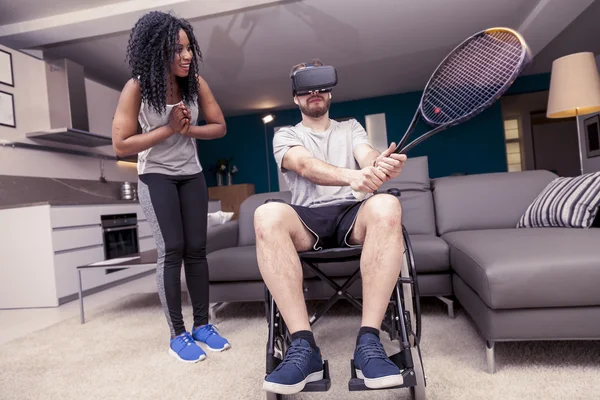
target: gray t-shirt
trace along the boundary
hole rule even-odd
[[[282,161],[285,154],[291,147],[299,145],[307,149],[312,156],[327,163],[338,167],[350,169],[361,169],[354,155],[354,149],[359,145],[364,143],[369,144],[367,133],[356,119],[351,119],[343,122],[332,120],[329,129],[324,132],[315,133],[300,122],[294,126],[280,129],[275,135],[273,140],[274,156],[278,166],[281,170],[289,188],[292,194],[292,204],[310,207],[317,207],[357,201],[352,194],[351,186],[327,186],[315,184],[296,173],[282,167]]]
[[[199,159],[196,144],[196,139],[178,133],[172,134],[172,136],[148,149],[138,153],[138,165],[137,163],[138,174],[157,173],[172,175],[190,175],[198,173],[202,171],[202,166]],[[142,102],[138,116],[138,120],[142,128],[142,134],[149,132],[161,126],[168,124],[169,113],[176,104],[166,106],[166,112],[162,114],[158,114],[147,104]],[[197,104],[186,104],[191,112],[190,126],[196,125],[199,115],[199,109]]]

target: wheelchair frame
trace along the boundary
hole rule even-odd
[[[350,361],[351,375],[348,385],[349,391],[382,390],[409,388],[413,400],[426,400],[426,381],[419,346],[419,340],[421,336],[421,320],[418,281],[410,239],[404,226],[402,226],[405,251],[400,275],[390,299],[381,329],[389,334],[390,340],[398,340],[400,350],[388,357],[402,370],[403,380],[402,385],[381,389],[368,389],[363,381],[356,376],[353,360]],[[338,300],[345,299],[361,311],[362,303],[347,291],[360,276],[360,267],[340,286],[320,270],[315,263],[341,262],[360,259],[362,248],[346,248],[317,251],[310,251],[298,253],[302,264],[331,286],[336,292],[310,317],[310,326],[314,325]],[[268,338],[266,348],[266,375],[270,373],[279,365],[291,343],[290,334],[273,298],[265,284],[265,309],[268,326]],[[320,381],[307,383],[302,392],[320,392],[329,390],[331,382],[327,360],[323,360],[324,364],[324,378]],[[284,395],[267,392],[267,399],[283,399]],[[326,257],[328,251],[336,252],[340,257]]]

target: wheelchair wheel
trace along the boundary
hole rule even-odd
[[[419,354],[418,347],[413,347],[411,354],[412,359],[413,363],[413,368],[415,373],[416,379],[416,386],[410,387],[410,393],[413,400],[426,400],[426,385],[423,366],[422,367],[421,359]]]
[[[415,400],[426,400],[426,383],[425,376],[420,354],[420,333],[421,335],[420,304],[417,277],[412,249],[407,233],[403,226],[403,230],[405,245],[405,249],[401,271],[402,278],[410,278],[413,283],[402,283],[402,297],[404,309],[409,315],[407,323],[410,323],[411,331],[408,335],[408,339],[411,347],[411,356],[417,385],[410,388],[411,397]]]
[[[409,283],[403,283],[401,285],[404,310],[408,312],[410,319],[410,326],[413,333],[409,335],[409,341],[411,346],[415,346],[417,341],[414,335],[417,335],[418,327],[418,322],[416,304],[419,300],[417,299],[413,289],[413,284]],[[404,278],[410,278],[416,281],[416,277],[411,277],[409,261],[411,257],[408,256],[408,247],[405,251],[401,269],[401,276]]]

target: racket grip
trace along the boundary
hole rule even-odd
[[[353,190],[352,189],[352,193],[355,198],[360,201],[361,201],[366,197],[366,193],[361,192],[357,192]]]

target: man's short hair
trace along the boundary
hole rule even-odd
[[[299,70],[299,69],[306,68],[308,64],[306,63],[302,63],[298,64],[293,67],[292,68],[290,72],[290,79],[294,73],[295,72]],[[324,65],[321,60],[317,59],[319,58],[315,58],[311,61],[314,66],[322,66]]]

